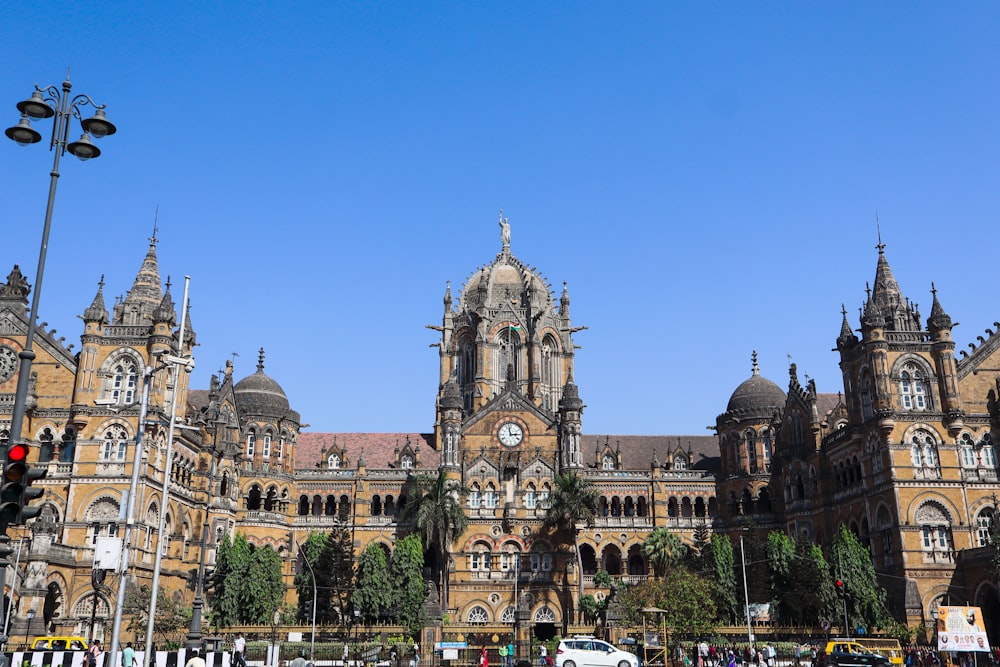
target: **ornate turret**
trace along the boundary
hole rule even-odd
[[[580,468],[583,464],[582,451],[582,413],[585,406],[580,398],[578,388],[573,379],[572,369],[562,390],[562,397],[559,403],[560,421],[560,463],[564,469]]]
[[[0,285],[0,301],[12,302],[18,304],[22,309],[26,307],[28,302],[27,297],[30,291],[30,286],[16,263],[9,275],[8,274],[6,283]]]
[[[122,301],[114,306],[113,325],[147,325],[152,323],[153,313],[160,304],[163,296],[158,268],[158,263],[155,249],[157,241],[155,234],[150,239],[150,243],[146,256],[130,290]]]
[[[108,312],[105,305],[105,299],[103,293],[103,288],[105,283],[103,273],[98,285],[98,290],[90,306],[86,308],[83,314],[83,320],[102,324],[107,322],[109,318]]]

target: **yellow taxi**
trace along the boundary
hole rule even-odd
[[[87,650],[88,646],[87,640],[83,637],[67,636],[49,636],[45,637],[37,637],[32,643],[32,650],[65,651]]]

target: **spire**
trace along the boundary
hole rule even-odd
[[[933,298],[931,313],[927,321],[927,328],[931,331],[950,330],[954,326],[950,317],[944,310],[938,299],[936,287],[932,281],[931,290]]]
[[[903,304],[903,299],[899,287],[884,253],[885,246],[879,237],[877,248],[879,253],[873,290],[870,298],[874,305],[885,313],[887,308],[895,308]]]
[[[108,313],[105,304],[105,299],[103,294],[104,280],[103,273],[98,285],[98,290],[90,306],[83,313],[84,320],[100,322],[106,322],[108,318]]]
[[[862,320],[863,324],[872,327],[884,327],[890,331],[913,332],[921,330],[917,307],[904,298],[885,255],[885,246],[879,235],[879,242],[876,247],[879,253],[874,284],[869,294]]]
[[[757,354],[756,350],[752,350],[752,376],[760,376],[759,369],[757,358]]]
[[[569,317],[570,307],[570,297],[569,297],[567,284],[564,280],[562,294],[560,300],[560,315],[564,317]]]
[[[263,373],[264,365],[265,351],[262,346],[259,350],[259,355],[257,367],[257,373]]]
[[[572,411],[579,412],[585,407],[579,396],[578,388],[574,382],[572,368],[570,371],[567,380],[564,386],[560,403],[560,408],[565,411]]]
[[[857,341],[857,339],[848,321],[846,308],[842,303],[842,324],[840,333],[837,339],[838,345],[846,347]]]
[[[163,322],[168,322],[173,323],[176,319],[176,311],[170,290],[171,283],[168,275],[166,286],[162,300],[154,312],[153,317],[154,321]]]
[[[153,313],[160,303],[163,296],[155,247],[158,241],[155,234],[149,239],[150,243],[146,256],[132,286],[122,303],[116,306],[114,319],[116,324],[142,324],[151,321]]]
[[[445,311],[449,313],[452,309],[452,296],[450,286],[450,279],[446,284],[446,289],[443,302],[444,302]]]

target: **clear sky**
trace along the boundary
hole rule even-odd
[[[192,319],[199,341],[193,385],[203,388],[235,351],[237,378],[254,372],[258,347],[267,349],[266,372],[279,382],[312,431],[429,431],[433,425],[438,359],[430,324],[440,324],[446,280],[455,290],[499,250],[498,211],[511,220],[513,254],[542,271],[557,292],[568,282],[577,334],[576,380],[585,403],[584,431],[591,434],[703,434],[750,371],[750,351],[758,349],[761,373],[786,388],[789,356],[826,393],[843,388],[834,347],[844,303],[854,326],[876,263],[876,211],[888,257],[904,293],[929,315],[931,280],[954,320],[960,349],[998,320],[996,263],[1000,124],[1000,3],[866,2],[40,2],[0,4],[0,104],[5,128],[19,120],[14,105],[38,85],[59,84],[70,66],[75,90],[102,102],[120,131],[99,143],[105,154],[83,165],[67,154],[62,166],[39,316],[78,348],[82,314],[104,273],[109,306],[130,287],[142,261],[158,207],[160,272],[172,276],[178,303],[185,273],[191,276]],[[0,278],[17,262],[33,284],[52,158],[44,144],[22,149],[5,139],[0,146]]]

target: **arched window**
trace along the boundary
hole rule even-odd
[[[980,464],[983,466],[991,469],[996,468],[997,463],[995,451],[990,434],[985,433],[979,443],[980,449]]]
[[[528,509],[535,509],[537,500],[536,494],[536,490],[534,484],[529,483],[525,493],[524,500],[525,507]]]
[[[102,453],[102,460],[107,461],[124,461],[126,457],[128,439],[128,435],[124,426],[116,424],[109,427],[105,432]]]
[[[458,381],[462,395],[464,409],[470,410],[472,406],[473,390],[476,374],[476,351],[474,342],[469,334],[465,334],[459,339],[457,349],[457,371]]]
[[[500,622],[504,624],[511,624],[515,622],[515,610],[513,606],[506,606],[502,611],[500,617]]]
[[[484,542],[476,542],[473,546],[470,555],[470,569],[474,572],[490,572],[492,565],[492,559],[489,545]]]
[[[929,431],[922,429],[916,429],[910,438],[911,458],[914,468],[915,478],[940,478],[939,460],[937,449],[937,441]]]
[[[946,559],[952,548],[951,521],[947,511],[938,502],[926,502],[918,508],[915,514],[916,523],[921,526],[922,544],[925,551],[933,552],[936,558],[937,554],[945,555]]]
[[[962,466],[966,468],[976,468],[978,463],[972,436],[968,433],[963,433],[959,439],[959,446],[961,462]]]
[[[758,465],[757,461],[756,434],[752,429],[748,429],[745,433],[745,442],[750,472],[757,472]]]
[[[549,506],[549,502],[551,491],[551,489],[548,483],[544,483],[541,488],[539,492],[538,499],[538,506],[543,509],[547,509]]]
[[[899,378],[901,408],[907,410],[922,411],[927,409],[924,378],[921,371],[913,361],[905,363]]]
[[[371,503],[371,516],[377,516],[381,515],[382,511],[382,504],[380,495],[375,494],[372,498]]]
[[[247,440],[247,445],[246,450],[247,457],[251,458],[255,455],[256,435],[255,429],[251,428],[248,433]]]
[[[616,464],[615,457],[609,454],[605,454],[602,459],[602,470],[612,470],[616,469]]]
[[[543,606],[536,611],[534,617],[534,622],[538,624],[547,623],[555,623],[557,619],[553,610],[547,606]]]
[[[489,483],[483,495],[483,506],[488,509],[492,509],[496,507],[496,491],[492,483]]]
[[[263,459],[269,459],[271,454],[272,437],[270,433],[265,433],[263,440],[262,455]]]
[[[481,490],[479,484],[474,482],[470,489],[469,495],[468,497],[469,507],[475,509],[480,507],[481,501]]]
[[[408,454],[404,454],[400,459],[400,467],[403,469],[412,469],[414,464],[413,457]]]
[[[127,358],[122,360],[113,368],[112,377],[111,398],[117,405],[127,405],[134,402],[138,376],[137,365],[133,359]]]
[[[543,340],[541,348],[541,363],[543,402],[543,407],[547,410],[554,410],[558,401],[558,393],[561,389],[562,380],[559,365],[558,346],[556,340],[551,334],[547,334]]]
[[[675,470],[682,471],[687,471],[687,457],[683,455],[678,455],[674,457],[673,466]]]
[[[340,468],[341,460],[339,454],[330,454],[327,459],[328,468],[332,469],[336,469]]]
[[[483,606],[477,605],[469,610],[467,614],[467,622],[472,625],[486,625],[489,621],[489,613]]]
[[[976,530],[977,546],[982,547],[988,546],[991,542],[991,535],[993,527],[995,515],[995,509],[990,507],[982,510],[976,517]]]
[[[866,371],[861,377],[859,383],[861,410],[862,420],[868,420],[874,415],[873,402],[873,392],[871,375]]]
[[[39,463],[43,463],[51,461],[54,455],[54,437],[51,428],[45,428],[39,436],[40,445],[39,452]]]
[[[514,382],[523,377],[523,370],[521,366],[521,352],[522,342],[519,333],[511,326],[506,326],[499,331],[495,340],[496,347],[492,372],[493,390],[495,395],[499,394],[506,384],[508,369],[512,370]]]

